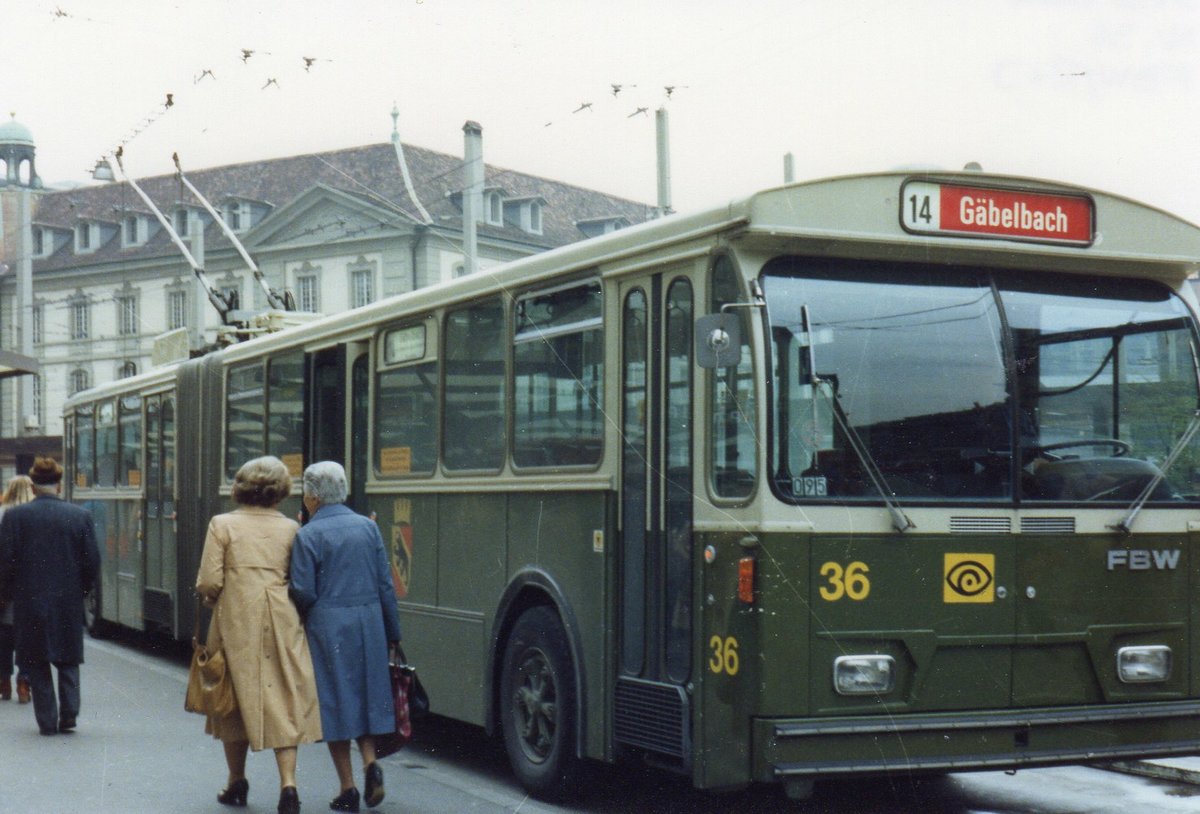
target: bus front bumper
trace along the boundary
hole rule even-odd
[[[1080,707],[1064,707],[957,713],[906,714],[810,719],[756,719],[754,723],[754,779],[760,782],[779,782],[791,779],[913,772],[995,770],[1200,753],[1200,701],[1184,701]]]

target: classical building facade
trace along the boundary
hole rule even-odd
[[[271,306],[266,289],[284,295],[296,311],[331,314],[646,220],[655,214],[652,206],[482,163],[482,128],[469,121],[464,128],[464,158],[401,143],[394,129],[391,143],[188,171],[186,177],[221,216],[261,271],[260,283],[235,246],[177,174],[135,179],[183,240],[212,289],[242,315],[265,311]],[[47,190],[36,174],[32,134],[14,119],[0,127],[0,349],[38,360],[39,372],[0,380],[0,477],[22,470],[33,454],[61,450],[61,404],[73,392],[143,371],[168,355],[202,352],[216,341],[222,321],[198,275],[158,218],[129,183],[117,181],[69,189]]]

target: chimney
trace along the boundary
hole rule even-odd
[[[656,112],[658,213],[659,218],[672,213],[669,143],[668,111],[664,107],[660,107]]]
[[[784,157],[784,181],[787,185],[793,183],[795,179],[794,174],[794,158],[792,152],[787,152]]]
[[[464,137],[464,188],[462,197],[463,215],[464,274],[473,274],[477,269],[478,263],[476,225],[482,219],[483,207],[484,167],[482,153],[482,127],[474,121],[468,121],[463,125]]]

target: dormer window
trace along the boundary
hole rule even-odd
[[[231,198],[224,204],[222,216],[227,226],[234,232],[240,232],[250,227],[250,206],[245,202]]]
[[[542,206],[540,201],[534,201],[530,203],[529,212],[529,227],[528,231],[534,234],[542,234]]]
[[[33,256],[38,257],[44,256],[48,253],[46,250],[48,242],[46,238],[45,231],[40,228],[36,227],[32,229],[33,249]]]
[[[501,193],[497,192],[492,192],[487,195],[486,202],[487,221],[489,225],[503,226],[503,198]]]
[[[122,219],[121,230],[123,248],[137,247],[146,244],[148,237],[148,226],[145,216],[137,214],[128,214]]]
[[[93,226],[90,222],[81,222],[76,225],[75,232],[75,249],[76,253],[85,253],[94,251]]]
[[[631,222],[626,216],[610,216],[577,221],[575,225],[585,236],[589,238],[607,234],[630,226]]]
[[[189,210],[185,207],[179,207],[173,212],[172,225],[176,233],[181,237],[185,237],[189,234],[190,214]]]
[[[505,218],[508,223],[517,225],[523,231],[529,234],[541,235],[543,230],[543,208],[546,202],[541,196],[527,196],[529,197],[510,198],[504,202]]]

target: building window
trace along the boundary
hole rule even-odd
[[[39,228],[32,229],[33,249],[33,254],[39,257],[46,254],[45,249],[46,245],[44,229]]]
[[[35,345],[43,343],[44,306],[39,304],[33,307],[31,324],[32,340]]]
[[[488,223],[495,225],[503,225],[503,207],[501,195],[497,193],[488,194],[488,210],[487,219]]]
[[[90,334],[90,305],[85,301],[77,301],[70,304],[71,314],[71,339],[76,340],[81,340],[88,339]]]
[[[189,229],[189,212],[186,208],[180,207],[175,210],[173,217],[173,228],[179,236],[187,236]]]
[[[126,378],[134,376],[137,374],[137,366],[135,362],[131,361],[127,361],[122,364],[119,373],[119,378]]]
[[[316,312],[320,311],[319,299],[318,278],[314,275],[305,275],[296,278],[297,294],[297,306],[300,311],[311,312]]]
[[[32,379],[32,400],[31,409],[32,413],[36,418],[39,426],[44,425],[43,383],[41,375],[35,375]]]
[[[90,385],[89,380],[89,376],[86,370],[80,369],[76,369],[70,373],[70,391],[72,395],[87,389]]]
[[[235,201],[231,201],[226,203],[224,210],[224,217],[226,224],[232,231],[237,232],[242,231],[245,226],[242,214],[242,203]]]
[[[374,299],[374,276],[372,270],[354,270],[351,275],[352,289],[352,300],[351,307],[355,308],[370,304]]]
[[[123,336],[132,336],[139,334],[139,322],[136,296],[123,295],[116,298],[118,325],[118,333]]]
[[[219,288],[218,292],[230,309],[235,310],[240,309],[240,286],[223,286]]]
[[[124,218],[122,235],[123,239],[123,245],[127,247],[140,245],[142,241],[140,235],[140,218],[135,215],[129,215]]]
[[[172,291],[168,293],[168,330],[173,330],[187,326],[187,291]]]
[[[541,204],[535,201],[530,206],[530,224],[529,229],[531,233],[538,234],[542,234],[542,209]]]
[[[91,226],[87,223],[79,223],[76,228],[76,251],[91,251]]]

